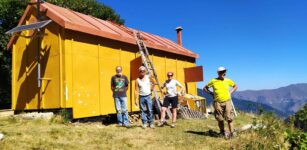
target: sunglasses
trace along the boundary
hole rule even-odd
[[[166,75],[169,77],[173,77],[173,75]]]
[[[219,72],[217,73],[219,74],[226,74],[226,71],[221,71]]]
[[[140,73],[145,73],[145,70],[141,70]]]

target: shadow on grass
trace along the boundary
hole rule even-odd
[[[91,117],[76,119],[72,120],[73,123],[79,122],[80,123],[96,123],[100,122],[102,124],[107,126],[110,125],[117,124],[117,120],[116,115],[110,115],[106,116],[103,116]]]
[[[204,131],[206,132],[200,131],[192,131],[188,130],[190,131],[185,131],[185,133],[193,134],[197,135],[206,136],[218,138],[222,136],[217,132],[212,130]]]

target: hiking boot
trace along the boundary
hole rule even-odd
[[[150,124],[149,128],[150,127],[152,129],[156,128],[155,127],[154,124]]]
[[[175,128],[177,126],[174,124],[175,123],[171,124],[171,128]]]
[[[146,129],[147,125],[145,124],[143,124],[142,127],[144,129]]]

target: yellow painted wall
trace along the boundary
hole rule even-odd
[[[61,35],[62,35],[64,45],[62,46],[63,54],[63,97],[64,95],[63,103],[63,107],[66,108],[72,108],[73,106],[73,102],[72,98],[73,94],[73,87],[72,89],[73,81],[73,73],[72,62],[73,56],[72,58],[73,53],[72,49],[74,41],[72,38],[66,38],[68,37],[68,33],[65,32],[65,30],[63,30]]]
[[[78,117],[97,116],[100,114],[99,102],[99,97],[100,93],[99,88],[99,63],[98,56],[99,58],[98,46],[93,44],[83,43],[74,42],[72,47],[73,49],[72,71],[73,71],[72,75],[73,85],[72,89],[73,97],[72,95],[73,101],[73,115]]]
[[[27,78],[27,55],[28,55],[26,51],[27,47],[27,44],[20,44],[23,43],[27,43],[27,39],[22,37],[21,37],[16,40],[16,41],[13,46],[12,55],[12,109],[16,110],[17,109],[27,109],[26,105],[28,101],[26,80]],[[26,34],[27,32],[25,31],[20,33],[22,34]]]
[[[177,69],[176,74],[176,78],[180,83],[184,84],[184,70],[185,69],[182,69],[187,67],[187,63],[184,61],[177,61],[177,65],[176,63]],[[186,85],[182,85],[184,86]]]
[[[113,113],[117,112],[116,111],[112,93],[111,88],[111,77],[115,74],[115,70],[116,66],[120,65],[120,52],[122,52],[118,49],[114,49],[107,47],[101,46],[100,51],[100,65],[101,72],[100,76],[101,80],[101,104],[100,106],[101,110],[101,114],[103,115]],[[126,68],[123,68],[124,71],[126,71]]]
[[[195,82],[191,83],[188,83],[188,93],[195,95],[197,95],[197,83]],[[197,65],[195,63],[187,62],[186,61],[187,68],[191,67],[195,67]]]
[[[12,64],[12,107],[14,110],[35,109],[41,109],[58,108],[60,107],[59,76],[59,59],[60,57],[58,41],[58,33],[59,27],[56,23],[51,23],[42,31],[44,34],[42,38],[41,49],[41,78],[49,78],[51,79],[49,83],[44,80],[42,82],[42,87],[40,88],[37,87],[38,83],[37,78],[37,47],[38,45],[37,36],[32,36],[33,31],[23,31],[16,41],[14,42],[12,52],[13,57]],[[35,14],[32,9],[33,13],[26,17],[26,21],[22,24],[28,24],[31,22],[28,20],[35,20]]]
[[[155,56],[153,53],[152,61],[155,67],[156,71],[160,84],[161,86],[163,83],[166,79],[166,58],[164,57]],[[158,88],[156,85],[156,90],[158,90]],[[162,96],[160,92],[159,96]]]
[[[60,59],[61,55],[60,50],[60,43],[58,34],[60,29],[60,26],[53,22],[46,28],[45,29],[45,35],[42,39],[41,48],[42,46],[41,53],[41,77],[43,78],[42,82],[41,95],[42,108],[47,109],[55,108],[59,108],[61,105],[61,94],[60,89],[61,91],[60,80],[60,69],[62,69],[60,65]]]

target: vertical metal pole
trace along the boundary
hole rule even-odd
[[[41,48],[40,39],[40,29],[38,29],[37,32],[38,32],[37,36],[38,46],[37,44],[38,48],[37,55],[37,59],[38,75],[38,88],[42,87],[41,86],[41,71],[40,56],[40,46]],[[41,17],[40,14],[40,0],[37,0],[37,19],[39,22]]]
[[[37,60],[38,74],[38,88],[42,87],[41,86],[41,79],[40,81],[41,77],[41,71],[40,56],[40,39],[38,36],[37,41],[38,39],[38,47],[37,56]],[[38,29],[37,32],[40,32],[40,29]],[[37,35],[39,36],[39,34]]]

